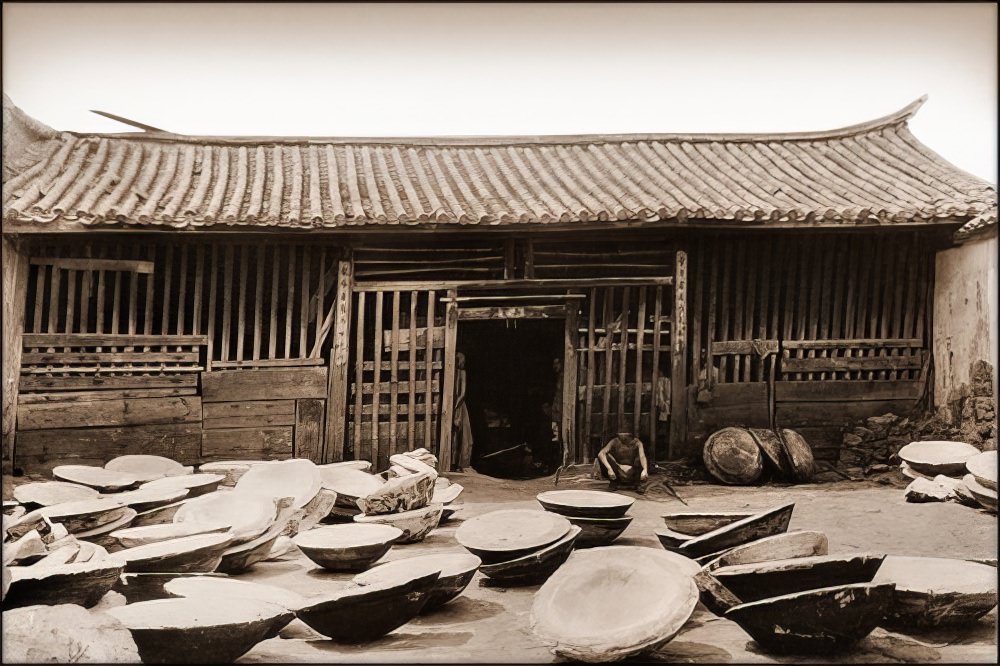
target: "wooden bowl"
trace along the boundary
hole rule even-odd
[[[446,506],[454,502],[463,491],[464,487],[459,484],[455,483],[442,487],[435,487],[431,498],[432,503],[439,503]]]
[[[535,497],[544,510],[566,516],[586,518],[618,518],[623,517],[635,502],[633,498],[616,493],[601,491],[575,490],[542,492]]]
[[[353,518],[354,522],[360,524],[381,524],[398,528],[403,534],[396,543],[404,544],[422,541],[440,522],[443,506],[436,504],[432,504],[422,508],[399,513],[375,515],[358,514]]]
[[[887,557],[872,582],[896,584],[883,626],[903,630],[915,628],[925,629],[943,626],[957,626],[972,624],[997,605],[997,568],[988,565],[956,559],[928,557],[908,557],[891,555]]]
[[[134,475],[143,483],[165,477],[191,474],[194,467],[186,467],[171,459],[160,456],[142,454],[144,455],[127,455],[116,457],[105,464],[104,468],[112,471]]]
[[[17,538],[37,527],[44,518],[51,523],[60,523],[69,533],[79,533],[113,523],[128,514],[128,508],[118,503],[93,499],[57,504],[40,508],[25,514],[14,522],[7,525],[7,531],[12,538]]]
[[[36,605],[78,604],[87,608],[94,606],[115,585],[126,564],[123,560],[116,557],[108,557],[100,560],[43,567],[4,567],[11,574],[11,582],[3,602],[5,608]]]
[[[181,501],[188,497],[189,493],[187,488],[141,488],[136,490],[100,496],[105,499],[123,504],[133,509],[138,513],[143,513]]]
[[[690,557],[699,557],[722,551],[751,541],[786,532],[794,507],[794,503],[789,503],[734,522],[693,538],[680,546],[680,552]]]
[[[387,553],[395,542],[403,536],[403,531],[393,526],[382,524],[361,524],[356,523],[321,527],[298,534],[293,541],[308,558],[323,568],[333,571],[363,571]]]
[[[966,468],[968,472],[972,474],[980,485],[995,492],[998,490],[997,476],[998,472],[997,452],[995,450],[984,452],[973,456],[966,461]],[[17,494],[15,489],[15,499]]]
[[[746,429],[730,427],[721,429],[708,437],[703,448],[703,460],[706,467],[713,477],[726,484],[735,485],[747,485],[756,481],[761,475],[764,469],[762,453],[757,442]]]
[[[886,555],[867,554],[844,555],[838,554],[787,559],[719,567],[711,571],[712,575],[744,602],[748,603],[767,598],[791,594],[819,588],[867,583],[872,581]]]
[[[672,639],[691,616],[698,601],[698,590],[693,580],[697,567],[693,562],[672,554],[650,548],[612,546],[574,552],[567,562],[546,581],[535,595],[530,617],[530,625],[534,633],[562,657],[583,662],[613,661],[659,647]]]
[[[193,522],[182,522],[120,529],[112,532],[108,535],[119,544],[121,548],[134,548],[171,539],[210,533],[223,533],[229,531],[230,525]]]
[[[213,600],[218,599],[247,599],[272,603],[294,612],[305,602],[306,597],[281,587],[232,579],[226,576],[213,574],[205,575],[177,577],[166,580],[163,586],[164,592],[171,597],[178,597]]]
[[[220,534],[203,534],[162,541],[143,546],[120,550],[114,555],[126,561],[125,570],[129,572],[210,572],[215,570],[220,563],[224,552],[232,543],[233,537],[229,532]]]
[[[425,507],[431,503],[435,477],[428,473],[419,473],[393,478],[367,495],[358,499],[356,505],[367,515],[386,514],[416,510]]]
[[[670,530],[687,535],[693,538],[733,523],[755,515],[754,513],[731,511],[733,512],[681,512],[664,514],[662,517],[666,525]]]
[[[375,640],[403,625],[418,615],[423,609],[435,586],[439,573],[422,571],[403,578],[395,577],[365,586],[352,585],[333,594],[309,598],[296,614],[298,618],[315,630],[336,642],[347,643],[361,643]]]
[[[997,511],[998,497],[997,491],[989,489],[978,482],[976,477],[972,474],[967,474],[963,477],[962,482],[968,491],[982,507],[995,513]]]
[[[171,490],[187,490],[187,498],[195,498],[216,491],[226,476],[219,474],[197,473],[199,474],[188,474],[177,476],[166,476],[143,484],[139,489],[160,490],[164,491]]]
[[[376,491],[386,483],[381,477],[350,467],[337,467],[329,468],[321,466],[320,471],[323,487],[336,492],[336,505],[345,508],[358,510],[357,505],[358,500]]]
[[[53,468],[52,473],[57,479],[93,488],[102,492],[111,492],[129,489],[137,485],[141,481],[134,475],[105,469],[101,467],[78,465],[61,465]]]
[[[144,663],[231,663],[250,650],[259,642],[289,623],[294,617],[294,613],[276,604],[246,599],[175,598],[149,601],[108,609],[108,613],[124,624],[131,632]]]
[[[225,477],[220,485],[228,487],[234,487],[238,481],[252,466],[268,462],[264,460],[231,460],[227,461],[213,461],[200,464],[197,470],[201,473],[221,474]]]
[[[233,491],[265,495],[276,498],[292,497],[292,509],[301,509],[314,498],[322,486],[320,471],[314,463],[305,459],[288,459],[290,460],[270,461],[253,465],[239,478]]]
[[[964,442],[944,441],[916,441],[902,447],[898,453],[899,458],[914,470],[931,477],[941,474],[948,476],[960,476],[966,473],[966,462],[981,452],[973,446]]]
[[[79,484],[60,481],[43,481],[24,484],[17,486],[13,489],[13,497],[29,510],[63,503],[97,499],[101,495],[96,489]]]
[[[185,499],[179,501],[149,509],[138,513],[131,525],[136,527],[140,526],[162,524],[172,522],[177,513],[189,500]]]
[[[479,558],[470,553],[443,553],[406,558],[380,564],[369,570],[356,576],[352,579],[355,584],[362,585],[382,584],[389,579],[397,580],[421,572],[429,573],[439,571],[440,575],[430,593],[422,613],[437,609],[460,595],[470,583],[479,569],[481,562]]]
[[[626,516],[619,518],[588,518],[567,516],[572,525],[579,527],[581,531],[574,544],[574,548],[585,548],[610,545],[621,535],[633,520],[632,516]]]
[[[511,560],[482,566],[480,570],[490,579],[505,586],[528,585],[541,583],[554,573],[566,560],[571,554],[576,539],[582,530],[576,526],[571,526],[570,530],[559,540],[530,554]]]
[[[516,509],[489,512],[465,521],[455,532],[455,540],[486,564],[508,561],[527,555],[555,542],[565,536],[572,526],[565,517],[546,511]]]
[[[125,506],[125,513],[117,520],[111,523],[97,527],[93,529],[75,533],[73,536],[82,541],[88,541],[107,549],[116,547],[117,543],[110,535],[114,532],[129,527],[137,516],[137,514],[134,509]]]
[[[263,534],[271,525],[276,518],[278,509],[274,500],[268,496],[229,491],[213,493],[185,501],[177,510],[173,518],[174,523],[230,524],[234,539],[232,546],[252,540]]]
[[[737,605],[729,609],[724,616],[740,625],[764,651],[785,654],[825,654],[845,650],[872,632],[882,619],[892,599],[893,584],[862,583],[828,587],[768,598],[759,601]]]
[[[212,572],[166,572],[162,573],[122,573],[111,589],[123,595],[129,604],[158,599],[166,599],[175,596],[164,589],[166,584],[175,580],[191,578],[227,578],[224,574]]]
[[[704,565],[704,570],[711,571],[720,567],[795,558],[824,555],[828,554],[828,539],[824,533],[815,531],[797,531],[779,534],[749,542],[731,549],[713,558]]]
[[[328,464],[318,465],[322,473],[323,470],[341,469],[353,469],[366,472],[370,472],[372,465],[371,461],[363,460],[352,460],[350,461],[342,461]]]

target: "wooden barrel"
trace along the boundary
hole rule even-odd
[[[753,483],[761,476],[764,468],[762,453],[756,440],[748,430],[743,428],[729,427],[718,431],[709,436],[704,446],[703,455],[705,466],[713,476],[724,483],[732,485],[745,485]]]

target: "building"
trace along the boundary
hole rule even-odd
[[[182,136],[160,131],[94,134],[55,131],[28,117],[5,98],[3,219],[4,309],[4,446],[15,467],[31,471],[70,461],[96,465],[123,453],[155,452],[191,464],[202,460],[300,456],[323,462],[366,457],[384,469],[391,453],[423,446],[437,452],[445,469],[454,464],[456,361],[462,355],[477,459],[529,439],[537,458],[558,462],[587,462],[617,429],[634,430],[659,461],[697,454],[706,435],[727,424],[801,429],[820,458],[836,458],[842,425],[862,416],[934,407],[943,335],[959,348],[958,319],[938,320],[941,272],[953,276],[949,252],[972,252],[954,233],[993,239],[992,264],[975,269],[995,275],[996,187],[955,167],[918,142],[906,125],[923,100],[878,120],[833,131],[768,135],[655,135],[372,139]],[[996,346],[995,291],[988,309],[966,313]],[[962,354],[985,355],[986,345],[964,345]]]

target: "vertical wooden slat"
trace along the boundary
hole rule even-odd
[[[61,270],[54,266],[51,268],[51,275],[50,298],[47,327],[49,333],[53,333],[57,332],[58,322],[60,294]]]
[[[617,412],[616,421],[618,430],[626,428],[628,423],[625,414],[627,371],[630,316],[630,307],[631,289],[627,287],[622,287],[622,296],[620,348],[618,375],[617,398]]]
[[[732,333],[730,339],[744,339],[743,320],[743,311],[748,295],[747,286],[745,281],[746,273],[745,263],[746,247],[746,242],[736,242],[735,257],[736,265],[733,279],[732,306],[733,312]],[[743,364],[743,356],[739,354],[734,354],[730,356],[732,364],[732,382],[740,382]]]
[[[380,472],[383,468],[382,460],[383,456],[382,447],[379,446],[381,387],[381,370],[383,322],[383,310],[384,292],[378,290],[376,294],[375,311],[375,322],[373,340],[373,367],[374,371],[372,385],[372,424],[370,442],[369,458]],[[389,457],[385,455],[386,462]]]
[[[684,443],[686,431],[686,408],[687,400],[686,391],[687,361],[686,349],[687,341],[687,255],[682,249],[676,252],[674,313],[671,335],[672,346],[671,353],[671,400],[670,433],[667,452],[668,459],[673,459],[678,447]]]
[[[879,242],[874,243],[876,259],[873,263],[874,274],[871,286],[872,294],[871,309],[869,313],[869,337],[874,338],[879,337],[879,317],[882,311],[882,278],[884,273],[885,257],[885,250],[884,243]],[[873,380],[879,378],[879,371],[868,371],[866,379]],[[869,358],[878,356],[879,350],[871,349],[868,353]]]
[[[603,348],[604,362],[602,405],[602,428],[601,437],[602,441],[608,439],[609,429],[609,414],[611,407],[612,370],[613,360],[613,334],[611,330],[613,310],[613,302],[614,288],[607,286],[604,290],[604,313],[603,326],[605,343]]]
[[[266,268],[265,261],[266,245],[258,244],[255,249],[256,260],[254,300],[253,346],[252,357],[254,361],[260,359],[265,322],[263,320],[263,304],[265,300],[263,292],[264,287],[263,278]],[[317,325],[321,322],[321,310],[317,310]]]
[[[822,269],[826,253],[819,243],[810,243],[811,252],[807,253],[811,256],[808,274],[809,286],[809,314],[807,322],[808,328],[807,339],[815,341],[818,337],[818,328],[820,317],[821,292],[823,288],[822,281]],[[809,350],[807,355],[810,359],[816,356],[815,350]],[[815,378],[815,373],[807,373],[807,379],[811,380]]]
[[[310,276],[311,248],[306,245],[303,249],[303,257],[301,270],[302,274],[301,278],[302,282],[300,301],[300,321],[299,350],[298,357],[303,358],[307,357],[309,348],[308,346],[308,333],[309,327],[308,310],[310,289],[309,288]],[[321,318],[319,312],[317,312],[317,319]]]
[[[408,406],[407,415],[407,451],[416,448],[416,435],[415,431],[417,406],[416,401],[415,385],[417,380],[417,348],[416,325],[418,296],[419,292],[411,290],[409,301],[409,343],[408,350],[409,354],[407,368],[407,386],[408,390],[407,401]],[[431,332],[428,328],[429,336]]]
[[[909,245],[909,259],[907,263],[907,290],[905,298],[903,320],[901,337],[916,338],[917,334],[915,323],[916,299],[918,294],[917,279],[917,268],[921,259],[918,248],[918,235],[913,233]],[[906,379],[913,379],[917,375],[910,371],[903,374]]]
[[[660,373],[660,354],[662,331],[662,310],[663,288],[658,285],[655,289],[654,316],[652,374],[651,381],[650,420],[649,453],[656,459],[657,426],[659,402],[659,395],[658,388]]]
[[[344,460],[346,431],[348,372],[349,368],[351,319],[353,284],[353,265],[351,261],[340,261],[338,267],[335,300],[334,304],[335,312],[334,334],[331,354],[328,398],[327,402],[326,435],[323,440],[321,458],[325,463]],[[357,359],[358,368],[363,370],[363,294],[360,302]],[[355,385],[358,392],[357,411],[353,420],[356,433],[360,433],[362,384],[359,380]]]
[[[226,244],[225,248],[224,267],[223,304],[223,310],[222,331],[221,340],[222,344],[221,355],[221,360],[226,361],[234,360],[229,355],[230,347],[233,287],[234,250],[232,244]]]
[[[93,271],[84,269],[81,274],[80,314],[78,332],[83,333],[89,332],[90,322],[90,301],[93,275]],[[84,253],[86,257],[92,257],[91,244],[87,243],[84,247]]]
[[[325,307],[325,295],[326,291],[325,287],[327,267],[326,266],[326,245],[319,248],[318,284],[316,291],[316,299],[314,340],[314,344],[318,345],[322,337],[322,332]]]
[[[241,361],[245,360],[244,353],[246,326],[246,307],[248,284],[249,245],[241,245],[239,248],[240,257],[239,274],[239,294],[237,320],[236,360]]]
[[[112,298],[112,312],[111,333],[116,334],[121,333],[120,322],[122,287],[122,283],[124,275],[122,272],[114,272],[114,284]]]
[[[280,279],[281,245],[274,245],[272,255],[271,290],[271,296],[269,306],[268,359],[273,359],[277,358],[277,336],[279,313],[279,303],[278,299]]]
[[[891,314],[891,323],[888,334],[894,338],[902,338],[902,333],[903,315],[902,315],[905,268],[907,264],[907,246],[906,242],[900,242],[895,249],[894,255],[895,261],[891,277],[895,284]],[[889,379],[893,380],[897,379],[898,373],[894,370],[889,373]],[[893,350],[890,355],[895,356],[901,354],[903,350]]]
[[[798,287],[798,296],[795,306],[796,315],[795,340],[805,340],[808,334],[807,328],[809,299],[808,298],[810,280],[812,276],[810,259],[807,245],[803,244],[798,247],[799,266]],[[793,351],[793,357],[799,357],[803,355],[802,350]],[[796,373],[796,379],[804,379],[807,375],[803,373]]]
[[[593,397],[595,381],[595,352],[596,342],[595,327],[596,305],[598,290],[592,287],[589,292],[588,304],[588,327],[586,337],[587,366],[586,371],[586,387],[584,397],[585,402],[584,411],[584,425],[580,440],[584,444],[583,459],[589,460],[591,453],[592,423]]]
[[[322,460],[321,441],[323,429],[323,400],[315,399],[300,399],[295,401],[295,420],[293,457],[307,459],[317,463]]]
[[[843,295],[846,276],[841,268],[847,266],[849,252],[846,238],[838,238],[834,276],[833,311],[829,338],[844,339],[843,314]],[[836,379],[838,373],[831,373],[831,378]]]
[[[165,250],[163,293],[163,298],[161,318],[161,328],[160,333],[165,335],[170,334],[173,330],[170,325],[171,312],[172,282],[173,262],[174,250],[173,245],[168,244]],[[117,314],[117,298],[115,310]],[[118,331],[117,324],[114,331]]]
[[[847,268],[844,278],[846,293],[844,307],[843,333],[845,338],[850,339],[856,338],[855,329],[855,316],[857,308],[858,293],[857,286],[858,262],[861,249],[853,237],[849,235],[846,240],[847,260]],[[844,356],[850,358],[854,356],[854,349],[847,349]],[[854,374],[849,371],[844,373],[844,378],[850,380]]]
[[[704,316],[703,300],[704,294],[705,248],[704,238],[700,237],[697,242],[695,258],[694,274],[696,275],[692,305],[693,309],[691,319],[692,323],[691,348],[692,375],[695,385],[699,382],[702,360],[702,334],[701,323]]]
[[[771,278],[772,267],[774,267],[772,243],[764,243],[757,255],[758,259],[756,265],[761,274],[760,287],[760,295],[758,311],[757,339],[769,339],[768,324],[769,307],[773,307],[770,302]],[[760,362],[756,379],[760,381],[765,381],[765,362]],[[696,331],[698,317],[697,313],[691,313],[692,329]],[[697,344],[697,334],[692,332],[692,344]]]
[[[452,289],[447,291],[449,300],[446,307],[445,322],[445,350],[444,354],[443,387],[441,400],[440,441],[438,457],[441,471],[448,471],[452,470],[453,452],[452,424],[454,412],[454,399],[456,360],[456,351],[458,316],[458,307],[455,301],[457,294],[456,290]]]
[[[560,432],[560,439],[563,447],[562,466],[569,463],[569,447],[576,439],[574,430],[576,406],[577,366],[577,357],[576,346],[578,335],[578,302],[574,300],[567,304],[567,315],[564,332],[564,351],[562,389],[561,397],[562,402]],[[574,462],[579,462],[574,456]]]
[[[76,295],[76,287],[78,271],[72,270],[67,271],[66,299],[64,333],[73,333],[75,317]]]
[[[721,292],[719,305],[721,318],[718,340],[727,341],[732,339],[729,328],[729,321],[730,301],[729,294],[731,265],[734,252],[732,243],[727,241],[724,246],[725,250],[720,253],[720,261],[722,265]],[[729,382],[728,361],[728,355],[721,355],[719,359],[719,381],[724,382]]]
[[[399,290],[393,290],[392,295],[392,310],[390,348],[390,397],[388,450],[390,455],[398,453],[397,447],[398,399],[399,377],[398,367],[400,342],[399,338],[401,298]]]
[[[36,283],[33,325],[31,331],[35,333],[42,332],[43,313],[46,281],[48,276],[48,266],[36,265]],[[103,276],[103,271],[98,274]],[[102,312],[98,314],[102,317]],[[96,332],[101,332],[99,328]]]
[[[745,253],[750,255],[747,259],[746,272],[739,271],[736,275],[745,275],[749,278],[745,288],[744,304],[745,309],[742,332],[737,323],[736,334],[741,334],[742,339],[747,340],[752,338],[757,286],[757,275],[760,265],[758,261],[758,248],[757,244],[742,243],[744,250],[740,257]],[[741,361],[742,381],[748,383],[751,379],[751,364],[752,354],[742,355]],[[737,304],[737,312],[741,308]]]
[[[827,244],[826,250],[819,253],[821,262],[817,266],[817,270],[822,265],[821,290],[819,316],[819,324],[817,336],[823,339],[831,338],[830,327],[832,318],[833,266],[836,259],[836,239],[834,238]],[[817,356],[826,357],[830,354],[829,350],[823,350]],[[818,375],[821,381],[827,379],[827,373],[822,372]]]
[[[771,257],[773,258],[770,264],[771,268],[766,272],[772,277],[771,314],[767,337],[773,339],[781,338],[779,326],[781,310],[780,304],[781,302],[783,278],[787,271],[787,262],[784,262],[783,244],[775,243],[772,247]]]
[[[18,386],[23,348],[22,343],[29,272],[29,257],[27,243],[14,237],[4,236],[0,240],[0,265],[2,269],[2,283],[0,287],[2,332],[2,383],[0,389],[2,400],[0,431],[2,438],[3,473],[5,482],[12,473],[17,460],[15,444]]]
[[[193,308],[192,331],[192,335],[203,335],[202,324],[202,312],[203,294],[205,287],[205,244],[200,244],[196,247],[195,258],[195,281],[193,299]]]
[[[363,397],[365,346],[365,325],[366,303],[366,292],[358,292],[357,299],[356,347],[355,352],[356,359],[355,370],[355,409],[352,421],[354,449],[354,458],[361,460],[367,459],[363,454],[362,426],[364,422],[363,413]]]
[[[709,297],[707,318],[706,355],[706,384],[710,391],[716,382],[715,358],[712,353],[712,343],[716,340],[720,339],[716,330],[716,315],[718,300],[718,266],[720,254],[718,243],[712,243],[709,247],[707,261],[709,273]],[[657,339],[656,344],[660,344]]]
[[[434,317],[436,292],[432,290],[427,292],[426,327],[427,331],[424,350],[425,371],[424,375],[425,383],[425,404],[424,447],[431,451],[434,447],[432,443],[434,422],[432,385],[434,348],[432,343],[435,324]]]
[[[177,310],[177,326],[176,330],[177,334],[182,335],[185,333],[186,323],[186,307],[188,298],[187,279],[189,246],[187,243],[183,243],[179,246],[180,254],[180,262],[178,279],[179,283]]]
[[[296,288],[296,257],[297,247],[293,245],[288,247],[288,257],[287,286],[288,292],[286,304],[285,319],[284,358],[291,358],[291,353],[293,311]]]
[[[210,273],[208,297],[208,320],[207,324],[208,338],[208,352],[207,357],[209,365],[215,357],[215,341],[216,315],[217,282],[219,265],[218,258],[218,245],[214,243],[211,246],[209,275]]]
[[[632,430],[636,437],[641,438],[640,430],[643,395],[643,371],[644,337],[646,321],[646,308],[647,286],[638,287],[639,301],[637,318],[635,378],[633,421]]]

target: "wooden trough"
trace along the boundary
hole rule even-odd
[[[566,516],[571,524],[582,529],[574,544],[574,548],[583,548],[607,546],[614,542],[626,529],[633,519],[630,515],[618,518],[587,518]]]
[[[961,481],[969,492],[982,507],[996,514],[997,508],[998,493],[980,484],[977,479],[973,474],[966,474]]]
[[[698,557],[710,555],[755,540],[786,532],[794,507],[794,503],[789,503],[728,524],[679,544],[676,548],[679,552],[689,557]],[[655,532],[663,545],[665,538],[676,539],[671,532],[659,529]]]
[[[359,585],[380,585],[389,580],[396,580],[422,572],[430,573],[439,570],[440,574],[431,591],[421,613],[433,611],[456,598],[464,591],[480,568],[481,560],[477,557],[468,553],[441,553],[400,559],[378,565],[371,569],[354,577],[353,582]]]
[[[755,513],[732,511],[730,512],[687,512],[669,513],[662,516],[667,528],[673,531],[693,538],[731,524],[739,520],[752,517]]]
[[[813,589],[871,582],[886,555],[858,554],[854,555],[828,555],[794,558],[719,567],[711,571],[712,575],[744,602],[752,602],[767,598],[795,593]]]
[[[974,476],[976,481],[982,486],[995,492],[999,489],[997,480],[998,472],[998,465],[997,452],[995,451],[987,451],[973,456],[966,461],[966,468],[968,472]]]
[[[796,531],[783,533],[746,543],[725,552],[706,563],[703,569],[710,571],[721,567],[795,558],[826,555],[828,551],[828,539],[824,533],[815,531]]]
[[[166,599],[175,596],[164,590],[166,584],[172,581],[181,579],[210,577],[215,578],[227,578],[224,574],[213,572],[166,572],[154,573],[122,573],[111,590],[123,595],[129,604],[158,599]]]
[[[711,475],[724,483],[734,485],[748,485],[759,479],[764,470],[762,453],[758,444],[748,431],[742,428],[728,427],[712,433],[707,439],[703,448],[703,462]]]
[[[184,466],[174,460],[160,456],[140,454],[142,455],[126,455],[117,457],[104,464],[106,470],[134,475],[142,483],[152,481],[163,477],[184,475],[193,473],[193,467]]]
[[[908,557],[891,555],[887,557],[872,582],[894,584],[895,588],[885,616],[884,626],[902,630],[917,628],[926,629],[943,626],[971,625],[997,605],[997,567],[957,559],[926,557]]]
[[[3,603],[5,608],[36,605],[76,604],[88,608],[94,606],[113,587],[127,563],[116,557],[108,557],[100,560],[43,567],[10,567],[11,582]]]

